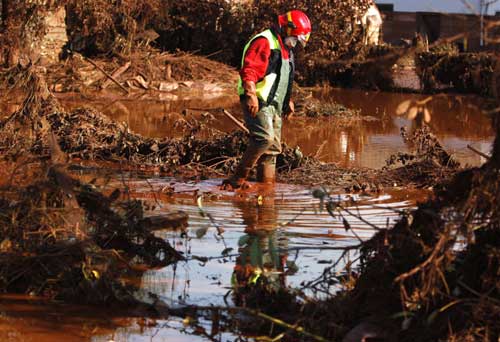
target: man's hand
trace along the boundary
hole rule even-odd
[[[292,117],[295,112],[295,107],[294,102],[290,100],[288,105],[288,109],[284,114],[285,119],[288,119]]]
[[[259,110],[259,103],[256,92],[256,87],[254,82],[248,81],[244,81],[243,84],[243,88],[245,92],[245,102],[247,109],[249,113],[254,118]]]
[[[254,94],[252,95],[246,95],[246,103],[247,109],[251,116],[254,117],[255,117],[259,109],[259,104],[257,96]]]

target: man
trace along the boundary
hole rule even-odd
[[[361,18],[361,22],[363,29],[363,45],[379,45],[380,41],[380,34],[382,27],[383,22],[381,14],[378,8],[374,2],[370,0],[370,6]]]
[[[238,90],[246,124],[250,132],[249,144],[234,174],[223,182],[225,189],[247,187],[246,180],[253,167],[257,164],[257,178],[259,182],[271,183],[275,181],[276,163],[276,157],[281,151],[281,115],[288,116],[293,113],[294,109],[293,103],[290,98],[294,74],[294,62],[292,50],[298,43],[305,47],[310,35],[311,27],[309,19],[304,13],[298,10],[293,10],[278,16],[277,25],[254,36],[244,48]]]

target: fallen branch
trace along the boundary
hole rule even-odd
[[[223,109],[223,114],[227,117],[236,125],[241,129],[248,134],[250,133],[247,127],[240,121],[236,118],[230,113],[227,110]]]
[[[126,88],[112,76],[90,59],[84,56],[82,56],[83,59],[88,62],[92,65],[97,69],[103,73],[106,77],[119,86],[122,90],[128,94],[129,94],[129,90]]]
[[[491,156],[489,156],[486,154],[476,149],[470,145],[467,145],[467,148],[484,158],[487,158],[485,159],[490,160],[491,158]]]
[[[101,89],[105,89],[106,88],[115,80],[126,71],[127,71],[131,64],[130,60],[129,62],[126,63],[126,64],[114,71],[112,75],[109,76],[113,78],[109,78],[102,84]]]
[[[172,315],[184,318],[187,314],[192,314],[198,311],[224,311],[232,313],[240,313],[242,312],[265,320],[282,327],[290,330],[319,342],[327,342],[332,341],[309,332],[305,331],[304,327],[300,326],[297,324],[290,324],[280,319],[271,316],[259,311],[244,307],[219,307],[211,306],[207,307],[201,306],[182,306],[178,308],[171,308],[160,300],[159,300],[153,305],[161,315],[163,308],[168,308],[166,314]]]

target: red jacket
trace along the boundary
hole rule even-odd
[[[249,47],[246,52],[240,74],[242,81],[249,81],[257,83],[265,77],[271,53],[270,46],[268,40],[262,36],[254,40]],[[288,50],[284,45],[280,36],[277,36],[281,46],[282,56],[285,59],[289,59],[289,54]]]

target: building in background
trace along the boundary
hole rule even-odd
[[[500,21],[500,16],[494,15],[484,15],[482,19],[478,14],[469,13],[460,1],[450,1],[442,0],[433,2],[439,4],[435,11],[424,11],[423,8],[431,8],[424,3],[415,3],[407,1],[376,2],[384,17],[383,30],[383,40],[388,43],[397,45],[405,41],[411,41],[417,33],[427,38],[430,44],[448,38],[456,37],[454,41],[462,51],[476,51],[486,49],[498,49],[500,45],[494,41],[500,37],[494,29],[488,29],[488,24]],[[487,13],[492,13],[498,6],[495,2]],[[444,6],[447,2],[450,6]]]
[[[421,0],[417,1],[411,0],[374,0],[380,9],[380,4],[385,4],[389,3],[393,5],[393,10],[400,12],[433,12],[450,13],[473,14],[479,13],[479,8],[482,2],[484,4],[492,0],[470,0],[466,1],[474,8],[472,9],[461,0]],[[488,13],[485,14],[493,15],[496,11],[500,11],[500,2],[496,2],[488,6]]]

